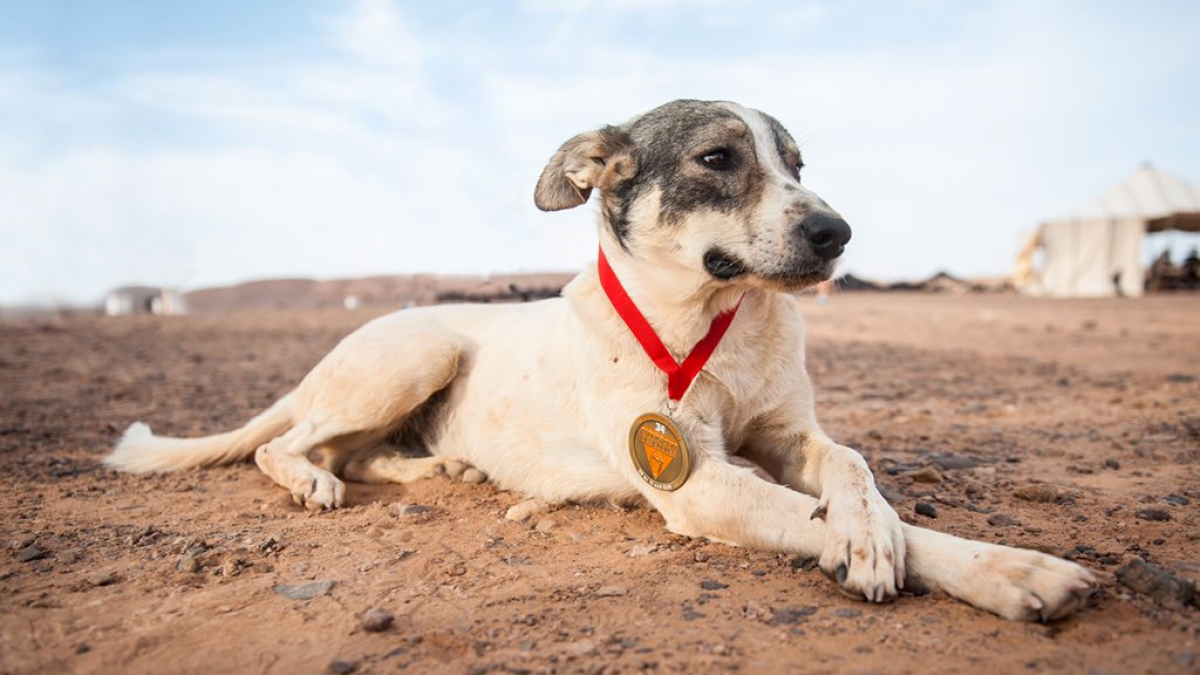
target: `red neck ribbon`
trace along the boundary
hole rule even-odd
[[[728,329],[737,312],[744,297],[739,299],[735,306],[714,318],[707,333],[693,348],[682,364],[677,363],[647,320],[630,297],[613,271],[601,248],[598,260],[598,270],[601,285],[614,308],[656,366],[668,376],[668,397],[674,401],[679,401],[707,362]]]

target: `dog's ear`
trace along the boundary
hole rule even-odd
[[[551,159],[541,174],[535,192],[535,203],[542,211],[556,211],[578,206],[586,202],[593,188],[605,191],[634,176],[637,170],[636,161],[633,154],[633,142],[628,133],[617,127],[609,126],[598,130],[582,133],[565,142]]]

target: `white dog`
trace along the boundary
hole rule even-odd
[[[133,424],[105,463],[128,472],[167,471],[254,457],[260,469],[311,510],[339,507],[345,489],[335,472],[355,481],[409,481],[470,463],[500,486],[546,502],[584,501],[647,502],[662,514],[670,531],[754,548],[818,556],[821,569],[850,593],[876,602],[891,599],[901,588],[943,591],[1014,621],[1060,618],[1083,606],[1096,581],[1087,569],[1041,553],[966,540],[904,524],[880,494],[860,453],[831,441],[817,425],[804,358],[804,324],[793,292],[828,278],[851,233],[839,215],[800,183],[801,157],[794,140],[774,117],[731,103],[676,100],[621,125],[579,134],[557,150],[537,183],[535,201],[543,211],[576,207],[599,192],[600,265],[581,272],[558,298],[523,305],[449,306],[405,310],[376,319],[343,340],[293,391],[237,431],[199,439],[156,438],[144,424]],[[427,450],[431,457],[408,457],[391,444]],[[745,460],[764,468],[777,482],[762,478]]]

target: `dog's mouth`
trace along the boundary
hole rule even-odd
[[[836,260],[806,261],[778,271],[762,272],[755,270],[737,256],[719,248],[712,248],[707,251],[703,260],[704,268],[714,279],[727,282],[736,280],[749,282],[753,285],[762,285],[772,289],[790,292],[798,291],[831,278],[836,264]]]

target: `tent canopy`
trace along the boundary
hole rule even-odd
[[[1144,163],[1139,169],[1120,183],[1065,217],[1053,219],[1047,222],[1075,221],[1102,221],[1139,220],[1146,222],[1146,232],[1155,232],[1173,229],[1194,232],[1200,231],[1200,187]]]
[[[1200,188],[1146,163],[1123,181],[1069,215],[1043,222],[1035,240],[1022,252],[1013,281],[1026,293],[1058,296],[1138,296],[1142,294],[1144,279],[1141,258],[1142,243],[1145,233],[1169,230],[1200,231]],[[1044,250],[1044,268],[1039,274],[1032,269],[1033,251],[1037,245]]]

